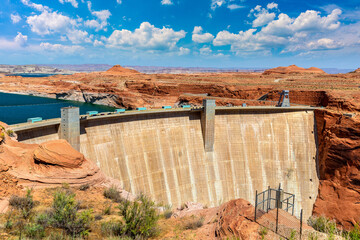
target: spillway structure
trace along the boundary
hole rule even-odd
[[[134,194],[143,193],[147,194],[157,201],[170,204],[176,208],[185,202],[199,202],[209,206],[215,206],[232,199],[243,198],[254,204],[256,190],[261,191],[271,187],[275,188],[280,184],[285,191],[295,194],[295,216],[303,209],[305,218],[311,216],[313,205],[317,197],[319,181],[317,158],[316,125],[313,107],[216,107],[214,100],[205,100],[203,108],[197,109],[174,109],[139,111],[131,111],[124,113],[79,117],[79,130],[74,131],[68,123],[68,128],[79,135],[79,142],[76,146],[85,157],[95,162],[107,175],[120,180],[124,189]],[[60,132],[65,123],[59,118],[45,121],[12,125],[12,129],[17,133],[19,141],[26,143],[38,143],[59,138],[65,134]]]

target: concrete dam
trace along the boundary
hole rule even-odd
[[[318,191],[319,180],[317,165],[316,123],[314,117],[314,107],[217,107],[209,101],[208,105],[204,104],[204,109],[187,109],[136,111],[130,111],[126,113],[86,117],[81,117],[79,121],[79,137],[68,141],[89,159],[93,161],[108,175],[121,181],[124,189],[135,194],[144,192],[157,201],[167,203],[176,207],[187,201],[200,202],[209,206],[215,206],[231,199],[243,198],[254,204],[256,190],[263,191],[269,186],[276,188],[280,183],[285,191],[295,194],[295,215],[299,215],[301,207],[306,218],[310,217]],[[61,131],[66,127],[59,118],[35,123],[24,123],[10,126],[18,135],[19,141],[26,143],[39,143],[49,140],[63,138]]]

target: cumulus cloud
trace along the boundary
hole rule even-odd
[[[63,32],[67,30],[69,28],[73,26],[78,25],[77,24],[76,20],[70,18],[59,13],[55,12],[50,12],[44,11],[39,15],[29,16],[26,21],[29,25],[32,31],[40,35],[45,35],[50,34],[56,32]]]
[[[26,35],[22,35],[22,33],[18,32],[18,35],[14,38],[14,42],[18,44],[19,46],[23,47],[27,45],[27,43],[28,37]]]
[[[323,50],[338,49],[342,47],[343,46],[342,44],[338,42],[333,40],[333,39],[326,38],[322,38],[315,41],[312,41],[307,44],[308,49],[313,50]]]
[[[83,42],[90,43],[93,41],[91,40],[93,36],[89,36],[88,32],[80,30],[74,29],[73,30],[69,30],[66,34],[67,37],[72,43],[77,44],[81,43]]]
[[[102,41],[96,40],[95,40],[93,44],[95,47],[102,46],[104,46],[104,43]]]
[[[51,11],[49,10],[51,9],[46,6],[39,4],[32,3],[31,1],[27,0],[21,0],[22,3],[27,6],[35,9],[42,12],[43,11]]]
[[[214,36],[212,34],[208,33],[202,33],[203,30],[201,26],[195,26],[192,35],[192,40],[195,42],[200,43],[204,43],[212,41],[214,38]]]
[[[116,0],[117,4],[122,4],[122,0]]]
[[[59,53],[69,54],[73,54],[84,49],[82,46],[74,45],[67,45],[57,44],[53,44],[46,42],[47,43],[42,42],[40,45],[40,47],[42,50],[54,52]]]
[[[13,40],[9,40],[0,38],[0,49],[5,50],[17,50],[23,48],[27,46],[27,42],[28,38],[27,36],[22,34],[23,33],[18,32],[17,36],[15,36]]]
[[[202,47],[199,51],[201,55],[210,55],[212,52],[211,48],[207,46],[203,46],[205,47]]]
[[[183,56],[181,55],[186,55],[190,53],[190,49],[182,47],[180,47],[178,53],[178,55]]]
[[[230,45],[233,52],[240,54],[243,52],[269,51],[273,49],[283,49],[283,52],[296,51],[300,49],[317,50],[336,49],[342,46],[339,42],[333,40],[325,36],[329,34],[340,27],[339,16],[342,10],[335,9],[329,14],[322,17],[320,12],[309,10],[305,11],[295,18],[291,18],[286,14],[280,13],[276,19],[276,13],[271,14],[268,9],[274,9],[278,6],[273,4],[264,8],[259,5],[252,9],[250,13],[257,18],[253,22],[253,28],[237,33],[231,33],[226,30],[219,32],[213,41],[213,45],[220,46]],[[261,27],[260,31],[255,27]],[[322,34],[324,36],[319,39]]]
[[[211,6],[210,6],[212,10],[214,10],[220,7],[226,6],[231,10],[240,9],[238,8],[243,8],[245,7],[241,5],[236,2],[242,2],[245,0],[212,0],[211,2]]]
[[[273,2],[268,4],[267,5],[267,9],[277,9],[278,8],[278,4]]]
[[[142,22],[140,27],[132,31],[124,29],[120,30],[115,30],[107,40],[107,47],[115,48],[119,48],[133,50],[137,50],[139,49],[151,51],[169,51],[177,49],[176,45],[179,40],[185,37],[186,32],[182,30],[178,31],[174,31],[173,29],[164,27],[162,28],[157,28],[153,25],[148,22]]]
[[[21,18],[22,19],[20,15],[16,13],[17,14],[11,14],[10,16],[11,20],[14,24],[19,22],[20,20],[21,22]]]
[[[66,2],[70,3],[73,7],[78,8],[78,2],[75,0],[59,0],[60,3],[63,4]]]
[[[108,24],[108,19],[110,18],[111,14],[109,10],[93,11],[92,9],[92,5],[90,1],[87,2],[87,3],[89,11],[90,11],[92,15],[96,17],[98,19],[94,19],[85,21],[84,25],[91,28],[95,28],[96,31],[103,30],[107,30],[106,28]]]
[[[162,0],[161,3],[163,5],[173,5],[173,4],[172,0]]]
[[[262,6],[258,5],[253,9],[249,12],[252,13],[255,17],[255,18],[252,24],[253,27],[259,27],[263,26],[267,24],[275,19],[276,15],[274,12],[269,12],[269,10],[268,9],[273,9],[274,7],[275,6],[270,6],[270,8],[269,7],[270,4],[269,3],[267,9],[261,7]],[[272,4],[274,4],[273,2]]]

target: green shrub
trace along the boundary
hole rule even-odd
[[[123,201],[124,199],[120,196],[120,192],[116,189],[117,188],[113,186],[109,188],[104,190],[104,194],[103,192],[104,197],[112,200],[115,202],[119,203]]]
[[[104,215],[111,215],[112,212],[111,207],[112,207],[110,203],[109,205],[105,206],[105,208],[103,212]]]
[[[45,231],[44,227],[38,224],[34,223],[29,223],[31,224],[26,225],[24,229],[25,235],[30,238],[35,239],[40,239],[44,237],[45,235]]]
[[[156,208],[155,203],[145,196],[146,195],[141,194],[136,201],[132,202],[125,200],[119,205],[120,212],[119,214],[123,217],[124,221],[124,225],[123,229],[124,233],[128,236],[133,237],[139,236],[143,238],[147,238],[156,235],[157,231],[157,222],[159,218],[159,215]]]
[[[35,205],[35,203],[31,194],[32,190],[30,189],[28,189],[25,197],[21,197],[14,195],[12,195],[9,201],[10,206],[11,206],[20,211],[23,218],[26,219],[29,217],[32,212],[32,210]]]
[[[360,240],[360,228],[358,224],[355,224],[354,228],[351,231],[347,232],[344,231],[343,233],[343,237],[346,239],[351,240]]]
[[[93,219],[92,210],[86,210],[78,213],[79,208],[79,204],[75,199],[75,194],[69,193],[67,191],[63,191],[59,190],[54,195],[54,199],[52,207],[51,218],[51,223],[53,227],[64,229],[67,233],[73,236],[83,235],[87,235],[90,228],[90,224]]]
[[[163,215],[165,219],[168,219],[172,216],[173,212],[171,208],[171,205],[165,205]]]
[[[103,236],[120,236],[124,234],[123,227],[123,223],[118,221],[109,221],[101,224],[101,232]]]
[[[335,234],[339,234],[339,231],[336,226],[336,222],[327,218],[323,216],[318,216],[320,217],[310,217],[308,221],[308,225],[312,227],[316,230],[330,235],[330,237],[334,235]]]
[[[51,223],[51,219],[48,213],[41,213],[36,216],[35,221],[38,225],[40,225],[45,228],[49,226]]]
[[[265,237],[268,233],[268,229],[265,227],[261,227],[259,231],[259,234],[262,240],[266,238]]]
[[[185,223],[184,228],[185,229],[189,229],[194,230],[199,228],[203,226],[204,220],[203,216],[202,218],[201,216],[200,218],[193,215],[192,215],[190,219]]]
[[[79,190],[84,191],[88,190],[90,187],[90,185],[88,184],[84,184],[80,186],[79,189]]]
[[[14,135],[14,131],[10,129],[9,128],[6,132],[7,135],[11,137],[15,136]]]

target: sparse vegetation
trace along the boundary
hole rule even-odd
[[[173,213],[171,205],[166,205],[165,204],[164,209],[163,215],[165,219],[169,219],[172,215]]]
[[[265,237],[268,233],[268,229],[265,227],[261,227],[259,231],[259,234],[262,240],[266,238]]]
[[[45,235],[45,231],[44,227],[38,224],[34,223],[30,223],[25,226],[24,231],[26,236],[32,239],[40,239],[44,237]]]
[[[332,239],[335,234],[337,235],[341,235],[341,231],[337,229],[336,224],[336,222],[327,218],[323,216],[318,216],[320,217],[310,217],[308,221],[308,225],[312,227],[316,230],[320,232],[322,232],[328,234],[330,239]]]
[[[21,215],[24,219],[28,219],[28,218],[32,212],[33,207],[35,206],[35,203],[31,194],[32,190],[30,189],[28,189],[25,197],[21,197],[16,195],[11,196],[10,200],[9,201],[10,206],[11,206],[19,211],[20,211]]]
[[[83,235],[81,236],[87,235],[90,228],[90,224],[93,219],[92,210],[85,210],[79,213],[79,206],[78,202],[76,202],[75,198],[75,194],[71,194],[65,191],[58,190],[54,195],[53,206],[52,204],[51,221],[51,225],[54,227],[63,229],[72,236]]]
[[[204,222],[204,218],[203,217],[199,217],[192,215],[189,220],[188,219],[184,225],[184,229],[189,229],[194,230],[199,228],[203,226]]]
[[[10,129],[9,128],[6,132],[7,135],[11,137],[15,136],[14,135],[14,131]]]
[[[90,185],[88,184],[84,184],[80,186],[79,189],[79,190],[84,191],[88,190],[90,187]]]
[[[112,205],[110,204],[109,204],[105,206],[103,213],[105,215],[111,215],[112,211],[111,207],[112,209]]]
[[[120,196],[120,192],[117,190],[115,186],[113,186],[109,188],[104,190],[104,194],[103,192],[104,197],[105,197],[114,201],[115,202],[119,203],[123,201],[124,199]]]
[[[289,240],[295,240],[296,239],[297,231],[293,229],[292,231],[291,229]]]

